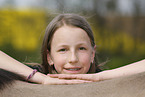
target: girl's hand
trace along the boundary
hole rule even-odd
[[[110,79],[112,78],[112,74],[110,77],[108,74],[109,71],[107,70],[99,73],[89,74],[48,74],[48,76],[52,78],[65,79],[71,79],[84,80],[93,82],[105,80]]]
[[[98,81],[104,80],[100,77],[97,73],[95,74],[49,74],[47,75],[53,78],[57,78],[61,80],[64,79],[73,79],[82,80],[83,81],[84,80],[93,82]]]
[[[46,77],[45,78],[42,84],[56,85],[69,84],[73,84],[86,83],[92,82],[93,81],[80,80],[76,79],[70,80],[66,79],[52,78],[48,76]]]

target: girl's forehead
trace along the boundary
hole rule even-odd
[[[74,42],[72,43],[76,42],[80,42],[80,41],[84,42],[84,41],[89,43],[90,41],[90,39],[88,35],[87,36],[87,32],[82,29],[77,27],[68,26],[65,26],[58,28],[55,32],[52,39],[52,43],[54,43],[58,42],[56,43],[67,42],[69,43]]]
[[[87,34],[87,32],[82,29],[78,27],[68,26],[63,26],[59,28],[55,31],[54,36],[61,37],[67,36],[71,36],[71,34],[73,38],[73,36],[78,37],[79,35],[80,39],[82,37],[88,37],[89,38]]]

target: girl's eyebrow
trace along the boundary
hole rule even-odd
[[[70,44],[65,43],[61,43],[56,46],[58,47],[66,47],[70,45]],[[87,45],[87,42],[80,42],[75,44],[76,46],[81,45]]]
[[[79,42],[75,44],[77,45],[88,45],[88,43],[83,41],[84,42]]]
[[[64,47],[69,46],[69,45],[62,43],[63,44],[59,44],[55,47]]]

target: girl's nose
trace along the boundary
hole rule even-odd
[[[71,52],[70,56],[69,57],[69,63],[77,63],[78,61],[78,57],[76,53],[75,52]]]

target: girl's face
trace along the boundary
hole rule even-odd
[[[57,72],[63,74],[80,74],[87,73],[89,71],[90,65],[94,58],[95,54],[95,48],[96,47],[92,48],[90,40],[87,34],[83,29],[66,25],[56,30],[56,32],[55,32],[51,43],[51,47],[50,56],[48,53],[48,63],[51,65],[55,64],[54,65],[54,66]]]

